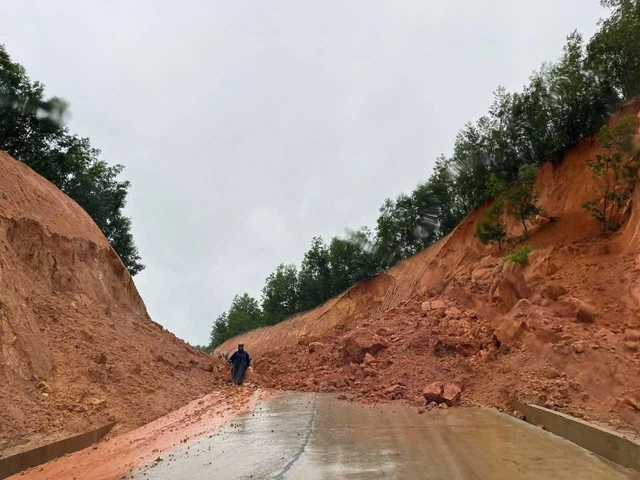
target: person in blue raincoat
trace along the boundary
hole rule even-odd
[[[244,380],[247,368],[251,365],[251,360],[249,355],[244,349],[244,344],[238,344],[238,350],[229,358],[228,362],[232,367],[231,373],[231,377],[233,384],[237,385],[241,385]]]

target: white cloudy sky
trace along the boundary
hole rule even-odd
[[[518,91],[542,62],[558,59],[567,34],[576,28],[588,38],[595,30],[598,19],[607,14],[597,0],[448,0],[344,0],[302,1],[137,0],[133,1],[20,0],[4,2],[0,24],[0,39],[14,60],[24,65],[32,78],[46,83],[49,94],[62,96],[71,103],[71,130],[92,140],[110,163],[121,163],[132,186],[126,211],[133,219],[133,232],[147,268],[134,279],[153,318],[190,343],[207,343],[212,320],[229,306],[234,294],[247,291],[258,298],[266,276],[281,262],[299,263],[314,234],[330,238],[348,228],[374,224],[382,200],[409,191],[429,176],[437,154],[450,152],[456,133],[464,123],[485,114],[498,84]]]

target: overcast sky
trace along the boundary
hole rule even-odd
[[[247,291],[258,298],[266,277],[281,262],[299,264],[314,234],[329,238],[349,227],[373,226],[383,200],[411,190],[428,177],[439,153],[450,153],[456,133],[467,122],[486,113],[497,85],[520,91],[533,70],[559,57],[567,34],[576,29],[589,38],[606,12],[596,0],[447,0],[360,0],[132,1],[23,0],[4,2],[0,24],[0,39],[14,60],[24,65],[31,77],[46,84],[48,94],[62,96],[71,104],[71,128],[102,150],[104,160],[125,165],[124,177],[132,182],[126,213],[133,218],[133,234],[147,268],[134,279],[153,319],[192,344],[207,344],[212,320],[229,306],[234,294]]]

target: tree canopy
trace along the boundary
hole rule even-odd
[[[345,238],[334,237],[327,245],[320,237],[315,237],[298,270],[295,265],[281,265],[267,278],[261,302],[263,324],[272,325],[293,314],[316,306],[361,280],[371,277],[401,260],[417,253],[452,231],[476,206],[490,199],[497,199],[475,230],[482,241],[501,243],[506,235],[506,228],[501,218],[504,213],[518,219],[527,234],[527,222],[536,215],[547,215],[538,208],[534,186],[537,167],[545,162],[557,162],[582,139],[597,132],[621,105],[640,93],[640,0],[603,0],[602,4],[612,10],[610,16],[600,22],[598,31],[587,43],[579,32],[571,32],[558,62],[545,64],[531,75],[529,83],[519,92],[509,92],[503,87],[497,88],[487,114],[476,121],[465,124],[457,136],[450,156],[442,155],[436,159],[433,174],[410,194],[403,194],[383,202],[374,231],[365,228],[347,234]],[[622,181],[598,193],[599,197],[593,203],[593,212],[608,212],[604,198],[619,204],[628,198],[628,182]],[[594,175],[608,167],[629,166],[620,162],[614,152],[607,157],[597,158],[594,164]],[[614,136],[606,129],[600,136],[604,146]],[[600,213],[605,223],[607,213]]]
[[[604,125],[599,132],[598,139],[604,153],[595,155],[595,160],[588,159],[587,163],[592,172],[592,176],[596,184],[595,190],[596,198],[583,204],[583,208],[590,212],[594,218],[601,223],[603,234],[615,229],[620,225],[613,225],[612,221],[630,200],[631,194],[635,185],[640,164],[640,154],[635,147],[634,142],[638,129],[638,120],[636,116],[630,115],[620,119],[612,126]]]
[[[22,66],[12,61],[4,46],[0,44],[0,149],[27,165],[54,184],[78,203],[94,220],[131,274],[135,275],[145,268],[143,264],[131,233],[131,219],[125,216],[123,212],[130,183],[119,179],[123,165],[110,165],[100,158],[101,151],[91,146],[89,139],[72,134],[63,122],[68,109],[67,103],[59,97],[46,98],[44,85],[30,80]]]

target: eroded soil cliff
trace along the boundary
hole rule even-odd
[[[257,330],[230,340],[219,349],[232,349],[240,340],[257,359],[254,369],[263,385],[291,389],[343,392],[346,396],[364,401],[396,400],[425,406],[424,389],[434,382],[450,383],[461,387],[460,404],[477,402],[507,409],[512,398],[531,402],[608,423],[620,428],[640,425],[640,190],[636,189],[620,231],[605,237],[600,234],[600,226],[580,206],[593,197],[593,182],[586,161],[600,151],[595,138],[587,138],[557,165],[547,164],[540,169],[537,182],[541,205],[554,219],[539,218],[524,243],[532,247],[527,267],[503,261],[504,252],[481,244],[474,235],[474,227],[487,205],[479,206],[451,234],[424,251],[314,309],[275,326]],[[620,114],[639,114],[640,102],[629,103]],[[513,238],[521,235],[521,226],[510,224],[509,233]]]
[[[0,451],[4,455],[26,447],[116,421],[115,433],[122,432],[150,421],[187,403],[194,398],[209,392],[222,381],[219,371],[210,372],[210,357],[195,350],[151,320],[129,274],[94,222],[77,204],[46,180],[21,163],[0,151]]]

